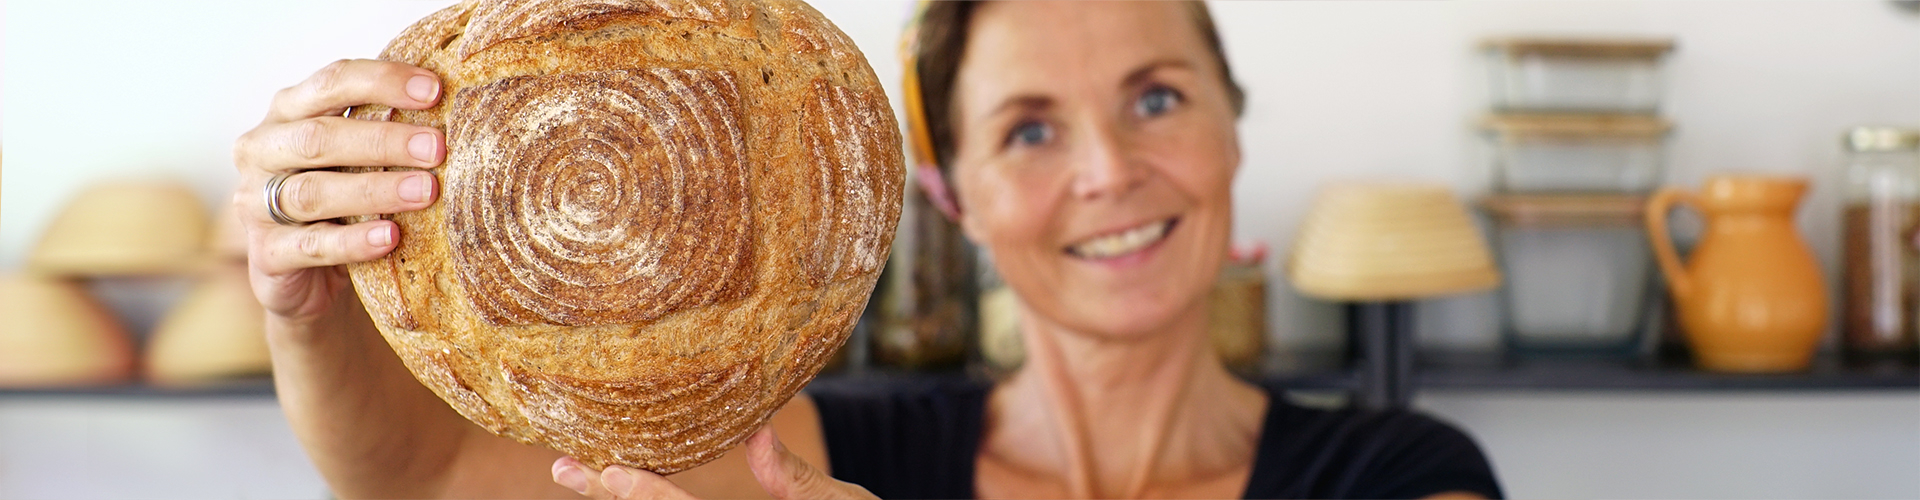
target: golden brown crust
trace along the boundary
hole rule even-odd
[[[444,196],[431,208],[390,217],[402,227],[402,245],[386,258],[350,267],[356,288],[385,337],[415,376],[463,415],[496,434],[557,449],[598,468],[617,463],[667,474],[699,465],[738,444],[806,383],[847,336],[877,277],[897,224],[904,171],[897,128],[877,79],[850,41],[812,8],[796,1],[675,1],[518,0],[462,3],[426,17],[398,37],[381,57],[423,66],[443,76],[442,104],[422,112],[363,105],[353,116],[441,127],[448,133],[449,160],[437,169]]]
[[[671,18],[693,20],[719,24],[743,19],[750,11],[732,0],[503,0],[478,3],[474,8],[473,18],[467,27],[471,34],[459,47],[459,58],[464,59],[506,40],[546,35],[560,32],[592,30],[630,18]]]
[[[898,142],[875,141],[857,131],[891,125],[891,111],[884,101],[816,80],[807,91],[803,105],[804,144],[813,175],[807,177],[808,197],[801,201],[813,204],[810,218],[812,243],[803,266],[817,285],[878,272],[886,252],[883,230],[890,233],[900,207],[899,193],[877,188],[893,180],[883,159],[898,154]]]
[[[743,201],[748,191],[738,93],[730,72],[656,68],[513,77],[462,90],[453,97],[451,115],[470,118],[449,123],[446,198],[452,255],[462,283],[483,318],[495,325],[551,324],[577,326],[650,321],[673,311],[737,299],[751,292],[753,211]]]

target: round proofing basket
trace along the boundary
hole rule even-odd
[[[52,222],[38,245],[28,257],[27,267],[40,274],[76,276],[105,276],[171,274],[189,270],[203,259],[206,246],[209,215],[199,198],[185,185],[165,181],[116,181],[94,185],[77,195]]]
[[[1326,188],[1315,202],[1301,228],[1288,266],[1294,286],[1305,295],[1329,300],[1352,301],[1405,300],[1488,289],[1498,285],[1500,278],[1483,238],[1465,208],[1445,186],[1415,184],[1344,184]]]
[[[0,276],[0,387],[44,387],[109,384],[124,381],[131,375],[133,358],[132,340],[117,319],[76,283],[51,277],[31,275]]]
[[[251,291],[245,267],[230,263],[223,263],[212,268],[158,325],[147,349],[145,367],[146,377],[158,385],[190,385],[271,373],[271,363],[265,339],[264,312]]]
[[[243,226],[233,205],[229,204],[217,212],[209,225],[207,247],[216,261],[236,262],[244,264],[247,258],[248,242],[247,230]]]

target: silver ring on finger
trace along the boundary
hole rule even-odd
[[[288,226],[301,226],[310,223],[292,217],[281,207],[280,195],[287,179],[300,172],[280,172],[268,179],[264,186],[263,192],[265,207],[270,218],[279,225]]]

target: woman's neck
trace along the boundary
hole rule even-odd
[[[1227,373],[1211,350],[1207,335],[1204,303],[1183,314],[1167,330],[1129,339],[1115,339],[1075,332],[1042,319],[1022,322],[1028,355],[1022,370],[996,390],[990,403],[987,454],[1024,473],[1053,478],[1068,496],[1086,498],[1168,496],[1195,484],[1223,480],[1238,489],[1250,464],[1266,404],[1265,394]]]

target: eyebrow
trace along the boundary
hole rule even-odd
[[[1186,60],[1169,58],[1151,61],[1131,71],[1122,80],[1121,88],[1138,86],[1150,77],[1154,72],[1167,68],[1192,69],[1193,65]],[[1054,106],[1054,100],[1046,96],[1030,94],[1012,96],[980,116],[985,117],[996,116],[1010,109],[1043,110]]]
[[[1054,102],[1052,98],[1040,95],[1026,94],[1011,97],[1003,101],[981,117],[990,117],[998,115],[1010,109],[1044,110],[1053,106]]]
[[[1122,81],[1122,88],[1137,86],[1149,78],[1154,72],[1164,68],[1193,69],[1193,65],[1186,60],[1169,58],[1151,61],[1130,72]]]

